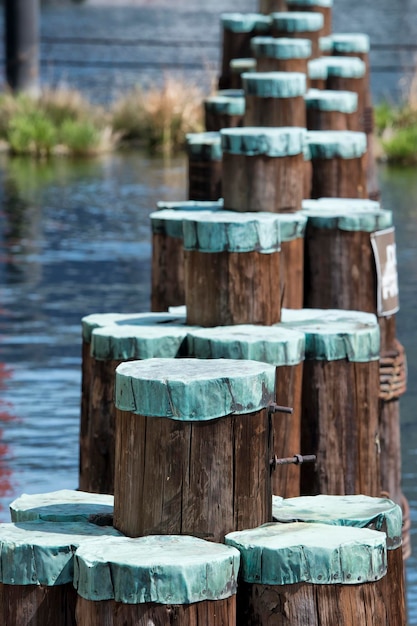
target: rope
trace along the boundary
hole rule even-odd
[[[394,350],[381,354],[380,361],[380,389],[379,398],[384,401],[388,401],[399,397],[405,393],[407,382],[407,366],[405,350],[399,341],[395,339],[395,346]]]

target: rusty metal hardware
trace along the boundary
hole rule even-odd
[[[292,414],[294,409],[291,407],[281,406],[275,403],[272,403],[268,405],[268,412],[269,414],[273,414],[279,412],[281,413]]]
[[[303,455],[297,454],[292,457],[282,458],[278,458],[275,454],[270,463],[271,468],[274,469],[279,465],[284,465],[293,464],[298,465],[303,463],[312,462],[316,462],[316,455]]]

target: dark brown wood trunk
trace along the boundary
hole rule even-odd
[[[112,600],[96,602],[89,601],[79,597],[76,612],[78,626],[209,626],[234,626],[236,622],[236,595],[223,600],[213,601],[206,601],[185,605],[166,605],[151,603],[140,604],[136,605],[119,603]]]
[[[286,308],[295,309],[299,309],[303,307],[304,290],[303,288],[304,280],[304,238],[298,238],[287,242],[282,242],[281,247],[281,284],[282,306]]]
[[[248,324],[258,324],[269,325],[280,322],[281,316],[280,272],[280,252],[264,254],[258,252],[236,253],[223,252],[219,253],[207,253],[185,250],[185,299],[187,310],[187,324],[208,327],[219,325]]]
[[[367,99],[367,81],[366,76],[359,78],[354,78],[342,77],[330,75],[327,79],[326,84],[326,88],[330,90],[339,90],[355,92],[358,96],[358,122],[360,131],[365,132],[365,110]]]
[[[263,211],[281,213],[291,213],[300,210],[303,197],[303,186],[299,184],[304,175],[304,154],[280,157],[233,155],[224,152],[223,157],[223,196],[225,209],[241,211]]]
[[[243,126],[243,115],[230,115],[212,112],[213,111],[205,111],[205,127],[207,132],[217,132],[225,128],[230,128],[239,127]]]
[[[257,72],[299,72],[307,75],[308,61],[309,59],[305,58],[279,59],[275,58],[261,57],[257,59]]]
[[[316,158],[312,160],[312,186],[311,197],[315,199],[323,197],[364,198],[368,198],[366,173],[367,169],[366,158],[364,156],[359,158],[343,159],[338,157],[326,159]]]
[[[234,59],[245,58],[251,58],[253,55],[250,45],[251,38],[255,36],[255,32],[237,33],[233,32],[227,29],[223,29],[222,59],[221,70],[221,75],[219,79],[219,89],[226,89],[233,88],[231,83],[232,75],[230,68],[230,61]]]
[[[146,417],[116,410],[116,466],[114,526],[126,535],[134,537],[155,534],[187,534],[221,543],[228,532],[250,528],[272,520],[271,478],[270,473],[271,443],[271,429],[267,409],[247,415],[230,416],[206,422],[183,422],[164,418]]]
[[[75,614],[77,594],[71,582],[67,584],[48,587],[35,585],[15,585],[0,584],[0,621],[3,626],[76,626]]]
[[[338,111],[324,111],[312,108],[307,108],[307,129],[321,131],[329,130],[342,131],[358,131],[359,129],[358,112],[349,113],[345,113]]]
[[[272,36],[279,38],[291,38],[310,39],[312,46],[312,50],[311,59],[317,58],[321,56],[321,52],[319,46],[319,37],[323,36],[321,31],[297,31],[291,32],[287,30],[281,30],[273,26],[272,29]]]
[[[222,197],[222,162],[215,160],[193,160],[189,159],[188,166],[188,198],[191,200],[203,201],[208,200],[217,200]]]
[[[154,233],[152,241],[152,259],[151,282],[151,310],[154,312],[167,311],[170,306],[180,306],[184,304],[185,300],[184,275],[184,263],[183,240],[175,237],[170,237],[164,234],[160,234]]]
[[[273,453],[279,458],[287,458],[296,454],[309,452],[301,450],[301,408],[303,363],[292,366],[281,366],[276,368],[276,402],[281,406],[287,406],[293,408],[293,414],[276,413],[272,415],[273,439]],[[296,497],[300,495],[300,467],[293,465],[282,465],[276,467],[272,474],[272,493],[285,498]]]
[[[289,8],[290,11],[303,12],[317,12],[323,14],[324,23],[322,29],[320,30],[319,37],[328,36],[332,34],[332,7],[324,7],[317,5],[295,4],[291,4]]]
[[[303,184],[303,199],[311,199],[312,181],[312,163],[310,159],[305,159],[304,163]]]
[[[264,14],[269,14],[274,12],[278,12],[287,11],[287,5],[285,0],[259,0],[259,11]]]
[[[306,128],[306,108],[303,96],[287,98],[266,98],[249,95],[246,94],[245,100],[246,104],[244,120],[244,126],[265,127],[270,127],[293,126]]]
[[[378,416],[379,362],[375,361],[362,363],[350,362],[346,360],[326,361],[306,360],[304,364],[301,428],[302,449],[308,453],[318,455],[315,466],[310,464],[301,467],[301,495],[315,495],[319,494],[338,495],[361,494],[376,497],[381,495],[380,466],[380,453]]]
[[[88,478],[90,470],[89,439],[88,441],[89,421],[89,409],[90,399],[91,377],[92,359],[90,353],[91,344],[83,340],[82,345],[81,382],[80,432],[79,445],[79,487],[82,491],[89,480]]]
[[[325,90],[326,88],[326,79],[319,78],[315,79],[309,79],[309,84],[311,89],[316,89]]]

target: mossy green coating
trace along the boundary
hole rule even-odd
[[[358,311],[351,311],[327,309],[306,309],[296,310],[283,308],[280,325],[300,331],[305,333],[306,344],[305,349],[305,358],[311,360],[322,360],[331,361],[345,359],[352,362],[366,362],[379,360],[380,350],[380,337],[379,326],[375,315]]]
[[[326,53],[326,52],[331,53],[333,49],[332,46],[332,37],[330,36],[324,36],[319,38],[319,48],[321,52]]]
[[[233,116],[243,115],[245,112],[245,97],[226,96],[218,95],[209,97],[204,100],[204,107],[206,111],[215,114]]]
[[[224,29],[237,33],[243,33],[255,31],[262,32],[266,32],[270,30],[271,20],[270,16],[257,13],[237,13],[223,13],[220,17],[221,22]]]
[[[185,325],[171,324],[139,326],[110,326],[93,330],[91,337],[91,356],[97,360],[107,361],[112,360],[162,358],[175,358],[179,356],[189,328]]]
[[[328,68],[325,62],[324,58],[319,58],[308,61],[308,75],[311,80],[326,80],[328,77]]]
[[[279,251],[281,247],[281,240],[280,227],[281,221],[278,214],[263,212],[244,212],[222,211],[217,213],[196,214],[183,220],[183,245],[185,250],[196,250],[209,253],[228,252],[236,252],[240,253],[256,251],[265,254],[269,254]]]
[[[224,203],[222,198],[215,201],[198,201],[194,200],[174,201],[157,201],[156,206],[158,211],[165,210],[170,210],[193,211],[206,210],[210,211],[219,210],[223,209]]]
[[[392,226],[392,211],[381,209],[379,203],[364,199],[353,200],[343,199],[327,199],[324,201],[312,201],[308,200],[303,202],[302,211],[307,217],[308,223],[317,228],[330,229],[335,229],[353,232],[367,232],[371,233],[388,228]]]
[[[298,38],[275,38],[267,36],[263,37],[255,37],[251,39],[250,46],[256,58],[269,58],[286,60],[289,59],[308,59],[312,53],[312,45],[310,39]]]
[[[296,155],[302,153],[306,142],[306,137],[307,133],[306,129],[297,127],[245,127],[243,128],[235,128],[223,129],[220,131],[222,147],[223,151],[230,154],[240,154],[248,156],[264,155],[272,157],[283,157]]]
[[[229,65],[231,72],[237,74],[241,74],[244,72],[256,72],[256,59],[252,58],[238,58],[236,59],[231,59]]]
[[[271,364],[277,367],[286,365],[290,366],[299,364],[304,360],[305,340],[304,333],[299,332],[277,326],[270,327],[254,325],[236,325],[193,330],[187,334],[187,342],[189,355],[197,358],[210,359],[217,359],[221,358],[258,361]]]
[[[300,583],[325,584],[361,584],[378,580],[386,574],[387,568],[386,541],[384,533],[368,529],[332,526],[323,524],[299,523],[280,524],[272,523],[248,530],[229,533],[225,538],[225,543],[237,548],[241,554],[241,576],[245,582],[268,585],[287,585]]]
[[[214,161],[220,161],[222,158],[222,154],[220,133],[216,131],[211,132],[191,133],[186,134],[186,149],[187,153],[190,158],[201,158]]]
[[[322,57],[323,62],[327,68],[328,76],[333,76],[345,78],[362,78],[366,72],[366,65],[360,58],[354,57],[330,56]]]
[[[333,0],[286,0],[286,4],[289,6],[293,5],[298,6],[315,6],[328,8],[333,6]]]
[[[289,98],[303,96],[306,92],[306,75],[299,72],[256,72],[254,73],[242,74],[242,82],[246,96],[254,96],[264,98]]]
[[[336,158],[347,159],[360,158],[367,152],[367,143],[366,134],[362,132],[350,131],[307,131],[306,140],[310,148],[312,159],[329,159]]]
[[[242,361],[236,366],[235,360],[168,359],[150,359],[142,361],[132,361],[120,364],[116,370],[115,403],[118,409],[152,417],[166,417],[174,420],[195,421],[205,421],[231,415],[252,413],[266,407],[274,399],[275,389],[275,367],[252,361]]]
[[[307,222],[307,218],[300,210],[294,213],[283,214],[277,214],[280,225],[280,229],[281,243],[292,241],[300,238],[304,238]]]
[[[117,530],[109,526],[102,527],[86,522],[59,522],[31,521],[33,522],[5,523],[0,524],[0,582],[9,585],[36,585],[51,586],[72,583],[74,571],[74,554],[78,546],[94,537],[100,537],[100,543],[111,536],[122,536]]]
[[[310,32],[319,31],[324,26],[324,19],[322,14],[317,12],[300,12],[291,11],[287,12],[271,13],[272,27],[280,30],[284,30],[288,32]]]
[[[370,50],[370,40],[368,34],[358,33],[339,33],[331,35],[332,45],[333,52],[344,53],[356,53],[367,54]]]
[[[216,208],[212,209],[197,208],[192,210],[190,207],[190,210],[172,209],[159,210],[150,214],[152,232],[155,234],[161,234],[169,237],[181,239],[183,238],[183,223],[184,219],[192,219],[194,214],[209,215],[223,209]]]
[[[311,522],[341,526],[347,526],[363,528],[370,528],[378,531],[382,531],[386,534],[387,550],[395,549],[402,545],[402,514],[401,507],[389,499],[372,497],[361,495],[317,495],[284,499],[273,496],[273,520],[280,522]]]
[[[311,89],[305,94],[304,98],[307,109],[313,109],[323,111],[335,111],[348,114],[354,113],[358,108],[358,93],[346,91],[326,90]]]
[[[93,515],[109,515],[113,513],[114,495],[109,495],[83,492],[83,491],[65,489],[53,492],[36,494],[23,494],[12,502],[9,506],[11,515],[11,521],[16,523],[29,521],[74,522],[87,521]]]
[[[189,536],[157,535],[131,539],[127,537],[110,539],[105,542],[96,541],[85,544],[77,550],[75,563],[74,586],[81,597],[93,601],[113,600],[129,604],[157,603],[178,605],[187,604],[208,600],[213,601],[220,600],[230,597],[236,593],[240,554],[235,548]]]
[[[186,322],[185,316],[177,313],[162,312],[160,313],[131,313],[127,314],[121,313],[99,313],[91,314],[82,318],[81,322],[82,330],[82,339],[87,343],[91,343],[91,336],[93,329],[113,325],[133,325],[138,326],[145,325],[152,325],[170,323],[176,323],[181,324]]]

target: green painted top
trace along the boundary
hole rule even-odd
[[[256,58],[292,59],[306,59],[310,57],[312,52],[312,45],[310,39],[294,38],[275,38],[267,36],[261,36],[252,38],[250,44],[252,50]]]
[[[248,156],[265,155],[271,157],[283,157],[296,155],[302,153],[306,140],[307,131],[303,128],[295,127],[245,127],[241,128],[235,128],[223,129],[220,131],[222,147],[223,151],[230,154],[242,154]]]
[[[219,96],[234,97],[244,97],[244,90],[242,89],[223,89],[217,91],[217,95]]]
[[[328,7],[332,7],[333,5],[333,0],[286,0],[286,4],[289,6],[293,5],[298,6],[311,6]]]
[[[85,522],[59,522],[33,521],[32,522],[6,523],[0,524],[0,582],[4,584],[17,585],[36,585],[51,586],[72,583],[74,570],[74,554],[78,546],[94,537],[100,536],[100,544],[105,538],[122,535],[117,530],[109,526],[99,526]]]
[[[264,98],[288,98],[302,96],[306,93],[306,75],[299,72],[256,72],[254,73],[242,74],[242,82],[246,96],[254,96]]]
[[[322,57],[323,63],[327,66],[328,76],[333,76],[345,78],[361,78],[365,76],[366,70],[366,65],[360,58],[354,57],[330,56]]]
[[[245,582],[269,585],[287,585],[305,582],[316,584],[361,584],[378,580],[386,574],[387,568],[386,541],[384,533],[368,529],[349,527],[340,527],[321,524],[301,523],[271,523],[253,529],[229,533],[225,538],[225,543],[239,549],[241,556],[241,576]]]
[[[304,360],[305,338],[304,333],[299,332],[278,326],[236,325],[194,330],[188,333],[187,338],[188,349],[191,356],[206,359],[210,358],[243,359],[264,362],[276,366],[289,366],[299,364]]]
[[[370,40],[368,34],[358,33],[339,33],[331,35],[332,45],[333,52],[344,53],[358,53],[367,54],[370,50]]]
[[[231,116],[236,115],[243,115],[245,112],[245,99],[243,95],[242,97],[217,95],[209,97],[204,100],[204,106],[206,111],[211,113]]]
[[[302,202],[303,213],[308,217],[308,223],[317,228],[330,229],[335,229],[353,232],[373,232],[387,228],[392,227],[392,212],[390,211],[381,209],[379,203],[365,199],[352,200],[346,199],[325,199],[314,201],[308,200]]]
[[[307,142],[310,148],[312,159],[330,159],[334,158],[349,159],[358,158],[364,155],[367,149],[367,143],[366,134],[362,132],[350,131],[308,131],[306,137]]]
[[[11,519],[14,523],[38,520],[56,522],[75,522],[86,521],[93,515],[109,515],[113,513],[114,495],[90,493],[81,491],[65,489],[53,492],[36,494],[23,494],[10,504]]]
[[[344,91],[311,89],[305,94],[304,98],[307,109],[313,109],[323,111],[337,111],[343,113],[350,114],[358,110],[358,95],[354,92]]]
[[[231,72],[236,74],[240,74],[246,71],[248,72],[252,72],[256,71],[256,59],[252,58],[237,58],[230,60],[229,65]]]
[[[222,154],[220,133],[215,131],[210,132],[192,133],[186,134],[186,150],[188,155],[193,158],[204,158],[215,161],[220,161],[222,158]]]
[[[319,48],[321,52],[332,52],[333,48],[332,43],[332,37],[330,36],[324,36],[319,38]]]
[[[304,238],[307,221],[307,218],[301,210],[294,213],[287,213],[277,214],[280,225],[281,243],[296,240],[294,239]]]
[[[137,326],[144,325],[150,325],[172,323],[176,323],[181,324],[186,322],[186,316],[177,312],[163,312],[159,313],[133,313],[129,314],[119,313],[103,313],[91,314],[82,318],[81,322],[82,328],[82,334],[83,340],[87,343],[91,343],[91,336],[93,329],[113,325],[133,325]]]
[[[324,18],[322,14],[317,12],[300,12],[290,11],[288,12],[279,12],[271,14],[272,23],[272,27],[282,31],[293,32],[311,32],[318,31],[323,28],[324,22]]]
[[[305,359],[331,361],[343,359],[353,362],[367,362],[379,359],[380,349],[380,337],[379,326],[375,315],[358,311],[351,311],[327,309],[303,309],[299,310],[287,309],[282,309],[281,320],[281,325],[304,332],[306,341],[305,352]]]
[[[241,361],[238,368],[235,360],[165,359],[150,359],[142,361],[132,361],[119,365],[116,370],[115,403],[118,409],[146,416],[165,417],[176,420],[191,421],[204,421],[231,415],[252,413],[266,407],[274,399],[275,389],[275,370],[273,366],[252,361]]]
[[[316,496],[307,496],[284,499],[273,497],[273,520],[280,522],[314,522],[340,526],[352,526],[362,528],[371,528],[378,531],[383,531],[386,535],[387,549],[395,549],[402,545],[402,514],[401,507],[389,499],[372,497],[361,495],[318,495]]]
[[[220,18],[224,29],[237,33],[242,33],[255,31],[264,32],[269,31],[271,23],[271,18],[267,15],[256,13],[237,13],[225,13],[221,14]]]
[[[279,251],[281,246],[280,221],[278,214],[263,212],[244,212],[222,211],[217,213],[207,214],[197,214],[183,221],[183,244],[185,250],[199,250],[200,252],[215,253],[227,251],[240,253],[257,251],[265,254],[269,254]]]
[[[162,234],[174,238],[183,239],[183,223],[184,219],[192,219],[195,214],[200,215],[209,215],[223,209],[219,208],[207,209],[202,208],[193,210],[169,209],[163,210],[159,210],[150,214],[151,226],[153,234]]]
[[[157,201],[156,206],[158,211],[165,210],[195,211],[203,210],[207,210],[211,211],[223,209],[224,203],[222,198],[216,201],[197,201],[193,200],[175,201],[176,202],[168,201]]]
[[[133,538],[128,537],[109,539],[105,542],[93,541],[83,545],[77,550],[75,563],[74,586],[81,597],[94,601],[112,600],[130,604],[154,603],[165,604],[188,604],[208,600],[220,600],[230,597],[236,593],[240,554],[235,548],[185,535],[180,536],[170,535],[162,536],[154,535],[145,537]]]
[[[156,357],[173,358],[180,356],[182,346],[187,334],[188,327],[183,324],[166,324],[139,326],[110,326],[96,329],[92,332],[90,353],[93,358],[103,361],[131,359],[147,359]]]
[[[325,62],[323,57],[321,58],[313,59],[308,62],[308,75],[310,79],[315,80],[321,79],[325,81],[328,77],[328,68]]]

